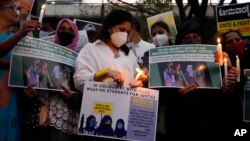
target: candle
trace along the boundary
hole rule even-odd
[[[220,42],[220,38],[218,38],[217,41],[218,42],[217,46],[217,50],[219,53],[219,58],[220,58],[218,63],[219,63],[220,66],[224,65],[223,64],[223,56],[222,52],[223,54],[222,50],[222,46]]]
[[[227,63],[227,59],[225,57],[224,60],[224,75],[226,76],[228,73]]]
[[[41,9],[39,17],[39,22],[43,22],[42,21],[44,15],[45,9],[45,4],[43,4],[41,8]]]
[[[240,61],[238,55],[236,55],[236,67],[238,71],[237,80],[237,82],[240,82]]]
[[[142,74],[144,73],[140,68],[136,68],[136,70],[137,74],[135,78],[135,82],[137,82],[137,81]]]

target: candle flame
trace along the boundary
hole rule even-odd
[[[236,55],[236,59],[238,59],[238,55]]]
[[[41,8],[44,9],[46,6],[44,3]]]
[[[224,58],[224,62],[227,62],[227,58]]]
[[[135,76],[135,80],[136,82],[139,78],[139,77],[145,72],[140,69],[141,68],[136,68],[135,70],[137,73],[136,78]]]
[[[218,38],[217,41],[220,45],[220,38]]]

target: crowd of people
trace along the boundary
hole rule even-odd
[[[15,11],[16,0],[12,0],[8,2],[0,2],[0,21],[5,21],[0,23],[0,77],[0,141],[16,141],[20,140],[35,141],[45,140],[52,141],[91,140],[103,140],[105,139],[85,136],[81,137],[77,135],[77,132],[82,132],[93,135],[99,135],[110,136],[120,138],[126,138],[127,131],[123,119],[116,120],[115,130],[111,128],[112,120],[109,115],[105,115],[98,126],[94,115],[89,115],[86,121],[80,119],[80,107],[84,84],[87,81],[94,81],[114,84],[123,87],[148,87],[149,75],[148,77],[149,65],[149,50],[156,47],[167,47],[172,45],[197,44],[205,44],[202,29],[198,22],[192,19],[184,22],[179,28],[175,43],[170,39],[173,38],[167,23],[163,21],[157,21],[151,26],[150,30],[152,42],[143,40],[139,33],[141,33],[140,22],[128,12],[123,10],[113,10],[105,16],[99,33],[95,40],[88,43],[80,50],[75,63],[75,71],[72,77],[74,83],[65,82],[59,81],[58,84],[54,82],[56,78],[63,77],[67,78],[69,75],[62,76],[58,73],[59,67],[55,66],[53,70],[53,74],[54,78],[50,78],[47,69],[47,62],[43,62],[41,68],[37,67],[41,60],[35,59],[32,65],[28,68],[27,79],[27,88],[13,88],[8,86],[9,67],[11,52],[19,40],[28,35],[29,32],[40,30],[43,24],[33,20],[20,19]],[[172,140],[203,140],[227,140],[232,138],[236,129],[249,128],[249,124],[243,121],[243,98],[245,81],[243,71],[250,68],[249,57],[249,51],[245,46],[244,38],[238,30],[229,30],[218,34],[222,40],[223,52],[223,57],[228,59],[228,74],[223,74],[222,78],[223,85],[221,89],[210,89],[206,88],[207,84],[205,78],[204,70],[193,68],[202,66],[202,62],[197,62],[196,66],[187,63],[185,72],[182,71],[182,64],[170,62],[166,63],[166,68],[162,74],[164,86],[178,86],[170,88],[157,88],[159,91],[159,101],[156,140],[160,140],[162,138]],[[55,32],[55,43],[77,52],[77,45],[79,38],[78,28],[72,20],[68,19],[62,19],[57,25]],[[49,116],[46,126],[40,126],[39,120],[39,105],[48,105]],[[18,23],[17,19],[22,20],[20,28],[17,32],[11,34],[10,29]],[[63,89],[63,91],[52,91],[35,89],[37,87],[50,88],[55,87]],[[135,82],[136,68],[141,68],[144,72]],[[241,59],[240,70],[236,69],[236,54]],[[220,55],[217,50],[214,54],[215,63],[219,63]],[[241,74],[241,81],[237,83],[237,76]],[[81,125],[79,129],[78,124],[79,119]],[[83,128],[83,122],[87,123]],[[198,89],[198,87],[203,87],[203,89]],[[75,85],[71,88],[69,85]]]

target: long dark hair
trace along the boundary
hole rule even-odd
[[[130,22],[132,26],[132,22],[133,20],[132,15],[128,12],[123,10],[119,10],[117,9],[112,11],[103,19],[102,26],[100,31],[98,35],[98,39],[99,39],[106,43],[110,39],[111,33],[110,35],[109,29],[115,26],[115,25],[122,24],[124,22]],[[125,45],[123,45],[122,44],[121,49],[126,55],[128,55],[130,49]]]

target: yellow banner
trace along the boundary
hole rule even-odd
[[[245,36],[250,36],[250,19],[244,19],[242,20],[236,20],[232,21],[220,22],[218,24],[218,31],[224,31],[232,29],[238,29],[244,37]]]
[[[112,103],[100,102],[95,101],[93,102],[92,113],[96,114],[111,115],[113,114],[113,105]]]

